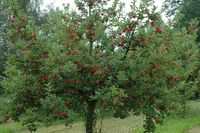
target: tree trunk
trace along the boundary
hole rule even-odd
[[[88,101],[87,104],[88,105],[87,109],[87,113],[86,126],[86,133],[94,133],[95,119],[95,115],[94,117],[95,113],[94,110],[95,112],[96,102],[94,101]]]

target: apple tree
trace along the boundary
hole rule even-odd
[[[12,120],[21,121],[29,126],[30,130],[35,130],[34,122],[53,122],[58,119],[65,119],[67,125],[73,121],[71,114],[76,113],[85,118],[86,122],[86,133],[93,133],[97,118],[96,113],[99,110],[111,110],[114,117],[125,118],[131,112],[137,114],[142,113],[146,116],[144,128],[146,132],[155,132],[155,123],[160,123],[165,116],[174,109],[179,106],[182,101],[185,101],[192,91],[194,83],[187,81],[188,76],[195,70],[197,63],[197,56],[198,52],[194,43],[196,33],[188,34],[187,30],[175,31],[164,23],[159,15],[153,7],[153,1],[149,0],[142,0],[140,6],[136,6],[136,1],[132,0],[131,11],[127,14],[122,12],[123,4],[118,0],[112,2],[108,0],[75,0],[79,12],[70,11],[67,4],[64,10],[56,10],[51,12],[47,23],[39,27],[35,25],[30,16],[25,16],[18,7],[16,2],[12,0],[12,6],[11,11],[18,11],[13,13],[11,21],[8,24],[10,28],[6,31],[12,47],[12,51],[8,58],[5,74],[7,75],[2,84],[10,98],[10,106]]]

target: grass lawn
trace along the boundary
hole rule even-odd
[[[26,126],[21,125],[23,124],[17,123],[9,122],[11,123],[0,124],[0,133],[12,133],[18,131],[25,130],[26,128]]]
[[[196,127],[192,129],[187,131],[186,133],[200,133],[200,126],[198,127]]]
[[[125,119],[118,119],[110,117],[106,118],[103,122],[103,127],[102,129],[103,133],[130,133],[135,129],[143,126],[143,116],[131,116]],[[59,124],[48,127],[39,127],[37,131],[35,133],[74,133],[85,133],[84,123],[81,121],[74,123],[72,127],[65,127],[64,124]],[[0,133],[30,133],[28,132],[30,131],[24,130],[22,130],[26,128],[24,127],[19,124],[13,123],[9,123],[11,124],[10,125],[14,125],[11,129],[9,128],[9,124],[5,124],[1,126],[0,127]],[[101,124],[98,121],[97,125]]]
[[[157,126],[156,133],[200,133],[200,132],[199,128],[194,128],[200,126],[200,101],[194,101],[189,103],[189,108],[188,106],[185,118],[183,118],[179,116],[172,116],[168,118],[165,119],[164,124],[165,125],[161,125]],[[141,128],[137,129],[132,133],[143,133],[143,129]],[[192,129],[193,127],[194,129],[189,131],[187,130]],[[192,132],[194,131],[198,131],[199,132]]]
[[[126,119],[120,119],[110,118],[112,117],[107,118],[103,121],[103,125],[102,132],[105,133],[130,133],[135,129],[142,126],[143,123],[142,118],[143,120],[142,116],[131,116]],[[47,128],[48,127],[43,127],[38,129],[35,133],[70,133],[85,133],[84,123],[82,122],[76,122],[71,128],[67,127],[64,126],[64,124],[51,126]],[[16,132],[19,133],[29,133],[25,130],[25,131]],[[98,124],[99,126],[99,123]]]
[[[198,102],[193,101],[189,103],[189,108],[187,109],[187,113],[185,117],[186,118],[182,118],[177,116],[172,116],[164,120],[164,125],[160,126],[157,127],[157,129],[156,133],[185,133],[187,130],[187,133],[199,133],[199,128],[195,128],[193,127],[196,127],[200,126],[200,101]],[[143,116],[131,116],[127,118],[122,120],[109,117],[104,120],[103,123],[103,127],[102,129],[103,133],[141,133],[143,132],[142,128],[143,122]],[[80,121],[81,122],[76,122],[71,128],[63,126],[65,125],[63,124],[59,124],[48,127],[40,127],[37,131],[36,133],[85,133],[84,124],[84,123]],[[15,123],[8,123],[10,124],[6,124],[0,125],[0,133],[13,133],[15,130],[15,133],[29,133],[25,128],[25,127]],[[190,131],[190,129],[194,128],[194,129]]]

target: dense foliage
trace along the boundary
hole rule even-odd
[[[12,119],[18,121],[22,121],[35,131],[34,122],[39,121],[52,122],[58,119],[65,119],[67,124],[72,123],[71,114],[74,112],[86,118],[86,133],[93,133],[96,119],[96,113],[99,111],[112,110],[114,117],[125,118],[131,112],[135,114],[143,113],[146,117],[144,127],[146,132],[155,132],[155,124],[161,123],[163,118],[176,109],[180,109],[195,88],[195,83],[188,80],[190,74],[196,71],[198,50],[195,44],[196,31],[190,33],[185,29],[177,31],[165,25],[160,16],[153,7],[153,1],[149,0],[142,0],[140,7],[136,6],[136,1],[132,1],[131,11],[128,13],[122,13],[123,4],[116,0],[108,6],[109,1],[93,0],[76,0],[76,4],[80,12],[71,12],[67,5],[64,11],[58,10],[51,12],[48,22],[39,27],[34,22],[30,17],[22,13],[17,5],[11,9],[11,12],[16,11],[12,18],[8,24],[7,35],[12,51],[9,55],[5,73],[6,77],[2,84],[10,98],[9,109]]]
[[[5,43],[5,39],[4,41],[5,35],[5,26],[7,22],[7,20],[5,18],[5,14],[3,12],[4,9],[3,2],[0,2],[0,80],[2,79],[3,75],[4,66],[5,62],[4,64],[5,58],[4,60],[5,56],[4,57],[5,52],[3,51],[6,51],[6,47],[4,43]],[[0,94],[2,93],[0,90]]]
[[[174,16],[174,22],[173,26],[179,30],[183,27],[187,27],[189,33],[194,31],[197,30],[197,37],[196,39],[197,43],[199,49],[200,47],[199,43],[200,41],[200,9],[199,11],[200,1],[198,0],[166,0],[164,5],[167,11],[167,16]],[[190,77],[190,80],[197,81],[199,85],[200,83],[199,79],[200,67],[200,61],[198,67],[195,71]],[[200,87],[197,88],[199,88],[197,92],[195,94],[195,98],[200,98]],[[190,24],[193,23],[192,25]],[[194,26],[195,25],[197,26]]]
[[[14,6],[17,6],[9,2],[12,0],[6,1],[8,0],[1,0],[0,3],[0,79],[1,81],[4,76],[4,74],[3,73],[6,60],[5,54],[6,55],[8,51],[9,53],[9,45],[7,45],[7,41],[5,33],[6,33],[6,29],[8,26],[8,21],[10,21],[11,17],[11,13],[6,11],[10,9]],[[34,0],[17,0],[17,1],[19,4],[20,9],[24,11],[27,15],[32,16],[37,25],[40,25],[46,21],[46,18],[48,14],[46,11],[46,13],[44,12],[42,13],[40,9],[40,7],[42,3],[42,1]],[[3,92],[3,91],[0,85],[1,90],[0,91],[0,96]],[[18,11],[13,10],[13,14],[14,13]]]
[[[166,0],[164,5],[167,10],[167,16],[176,16],[177,21],[175,25],[175,27],[176,27],[180,28],[186,26],[184,27],[189,27],[191,21],[194,20],[200,21],[200,9],[199,11],[200,1],[198,0]],[[200,31],[199,29],[197,35],[198,33],[197,41],[200,42]],[[198,29],[200,26],[200,24],[198,24]]]

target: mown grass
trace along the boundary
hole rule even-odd
[[[13,133],[17,131],[25,130],[26,128],[26,126],[24,126],[20,123],[8,122],[10,123],[1,124],[0,127],[0,133]]]
[[[26,133],[31,133],[27,130],[27,126],[23,125],[21,124],[23,123],[20,123],[14,122],[10,120],[6,123],[0,124],[0,133],[14,133],[18,132],[19,133],[23,132]],[[38,122],[34,123],[37,125],[37,128],[42,129],[42,128],[47,129],[48,129],[46,125],[45,124],[45,123]],[[63,121],[60,120],[55,122],[51,125],[57,126],[63,125],[64,127],[64,121]],[[72,116],[77,122],[82,120],[83,119],[79,117],[75,114],[72,114]],[[41,133],[47,133],[45,132],[47,131],[43,132]],[[50,126],[52,127],[54,126]]]
[[[191,101],[193,102],[189,102],[189,104],[186,110],[186,113],[184,117],[178,116],[174,116],[174,115],[169,117],[164,120],[164,124],[162,125],[158,125],[156,131],[156,133],[184,133],[188,131],[188,130],[198,126],[200,126],[200,101]],[[144,130],[141,128],[134,130],[133,133],[143,133]],[[200,131],[198,132],[195,133],[200,133]]]
[[[143,122],[142,119],[144,118],[141,116],[135,116],[131,115],[131,116],[125,119],[120,119],[109,117],[108,117],[103,121],[102,132],[103,133],[130,133],[135,129],[142,126]],[[83,121],[79,121],[79,122],[74,123],[72,127],[65,127],[64,124],[56,125],[51,126],[47,128],[48,127],[43,127],[38,129],[35,133],[85,133],[85,129]],[[28,133],[28,131],[26,130],[24,131],[16,132],[19,133]],[[100,121],[99,120],[97,124],[98,126],[100,125]]]
[[[172,116],[165,119],[164,124],[165,125],[157,126],[157,128],[156,133],[186,133],[184,132],[195,127],[200,126],[200,101],[191,101],[193,102],[189,102],[189,106],[187,110],[186,114],[184,118],[179,116]],[[132,116],[131,114],[131,116],[127,118],[122,120],[109,117],[108,117],[103,121],[103,125],[102,129],[103,133],[142,133],[143,131],[142,127],[143,123],[143,116]],[[85,130],[83,121],[79,121],[74,123],[74,124],[71,128],[63,126],[65,125],[63,124],[58,124],[48,127],[39,127],[39,128],[36,133],[85,133]],[[9,124],[4,124],[0,125],[0,133],[13,133],[15,130],[15,133],[29,133],[26,129],[26,127],[18,123],[7,123]],[[199,132],[195,132],[193,133],[197,133]]]

